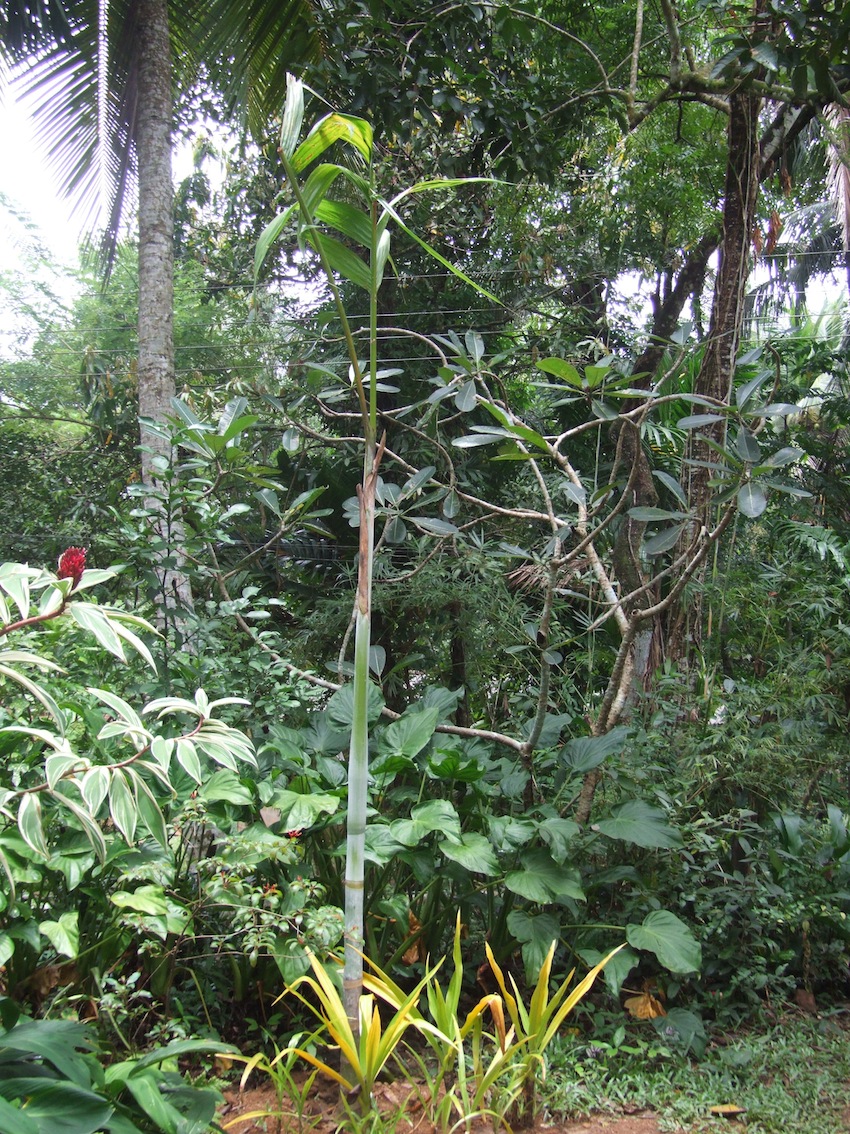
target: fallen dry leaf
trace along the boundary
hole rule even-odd
[[[638,1019],[652,1019],[665,1016],[666,1012],[660,1000],[647,991],[625,999],[624,1006],[631,1016]]]

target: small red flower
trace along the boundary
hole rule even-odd
[[[72,590],[78,585],[85,569],[86,555],[86,549],[77,547],[70,547],[60,555],[57,573],[59,579],[69,578],[73,580]]]
[[[293,829],[285,832],[287,838],[291,840],[297,840],[303,833],[303,829]]]

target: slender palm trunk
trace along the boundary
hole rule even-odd
[[[174,509],[166,505],[162,463],[171,461],[171,444],[145,427],[145,418],[161,424],[168,417],[175,392],[175,376],[173,326],[173,195],[171,161],[172,73],[167,0],[138,0],[137,31],[139,39],[138,110],[137,133],[139,193],[139,244],[138,381],[142,452],[141,469],[144,484],[149,487],[148,504],[155,516],[155,532],[162,542],[165,565],[158,571],[161,609],[165,619],[173,617],[166,612],[191,608],[191,590],[180,569],[183,528]]]

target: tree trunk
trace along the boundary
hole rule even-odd
[[[169,612],[191,609],[192,601],[188,581],[180,569],[183,529],[169,489],[170,477],[162,475],[172,456],[170,441],[148,430],[144,419],[163,424],[169,415],[175,391],[173,324],[173,193],[171,167],[172,78],[167,0],[139,0],[137,15],[138,53],[138,118],[136,132],[139,192],[139,245],[138,378],[142,479],[148,491],[147,504],[153,514],[156,533],[162,543],[163,566],[158,571],[162,619],[180,624],[182,618]]]
[[[728,139],[728,153],[719,266],[714,292],[710,326],[701,367],[694,388],[695,394],[729,404],[732,394],[736,362],[740,341],[760,173],[758,122],[760,99],[745,91],[731,94]],[[691,466],[688,487],[688,497],[695,524],[704,529],[712,529],[712,470],[704,465],[716,461],[716,453],[698,436],[693,436],[690,447],[690,456],[702,465]],[[685,659],[693,647],[700,648],[703,638],[701,589],[697,588],[692,605],[677,604],[672,610],[667,636],[667,657]],[[704,435],[721,444],[725,441],[725,420],[705,429]]]
[[[737,92],[730,97],[729,154],[727,164],[720,263],[714,293],[710,327],[702,363],[693,392],[728,404],[731,396],[743,317],[746,282],[748,277],[759,181],[759,152],[758,119],[760,99],[746,92]],[[711,504],[710,469],[695,468],[690,479],[690,501],[698,522],[709,527]],[[696,460],[712,461],[712,450],[697,438],[693,447]],[[705,432],[716,442],[722,442],[725,431],[722,421]]]

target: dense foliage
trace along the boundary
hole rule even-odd
[[[395,1013],[370,1057],[340,1075],[365,1103],[397,1029],[420,1028],[438,1064],[446,1127],[468,1107],[533,1112],[535,1068],[552,1038],[519,1011],[527,986],[556,1020],[567,969],[604,965],[604,981],[565,1001],[613,1052],[623,1044],[621,1001],[637,1020],[666,1020],[658,1042],[702,1057],[710,1028],[737,1025],[800,995],[826,1003],[846,992],[850,866],[848,533],[846,315],[823,305],[846,269],[846,232],[823,187],[846,179],[844,6],[727,3],[448,5],[444,11],[333,0],[316,13],[323,54],[307,68],[312,100],[292,81],[282,122],[253,146],[197,145],[195,173],[177,192],[174,288],[175,397],[148,430],[151,475],[136,472],[138,279],[133,248],[120,246],[106,287],[86,260],[69,305],[10,272],[1,283],[27,326],[0,364],[0,459],[6,503],[0,527],[0,951],[5,1052],[37,1052],[44,1077],[75,1080],[95,1131],[209,1121],[206,1102],[183,1098],[161,1063],[207,1042],[262,1046],[270,1070],[275,1045],[320,1062],[304,1033],[306,1005],[357,1052],[357,1028],[321,962],[362,941],[369,992]],[[128,1058],[99,1079],[89,1031],[73,1023],[67,1064],[29,1043],[36,1025],[20,1009],[61,1030],[76,1015]],[[431,966],[449,952],[455,968],[444,989]],[[511,1015],[517,1048],[499,1030],[495,1002]],[[133,1062],[150,1042],[169,1044],[160,1060]],[[175,1110],[138,1113],[154,1095]],[[467,1040],[479,1078],[464,1080]],[[482,1071],[484,1027],[496,1043]],[[350,841],[363,805],[362,850]],[[351,931],[352,888],[364,903]],[[66,549],[87,548],[88,572]]]

